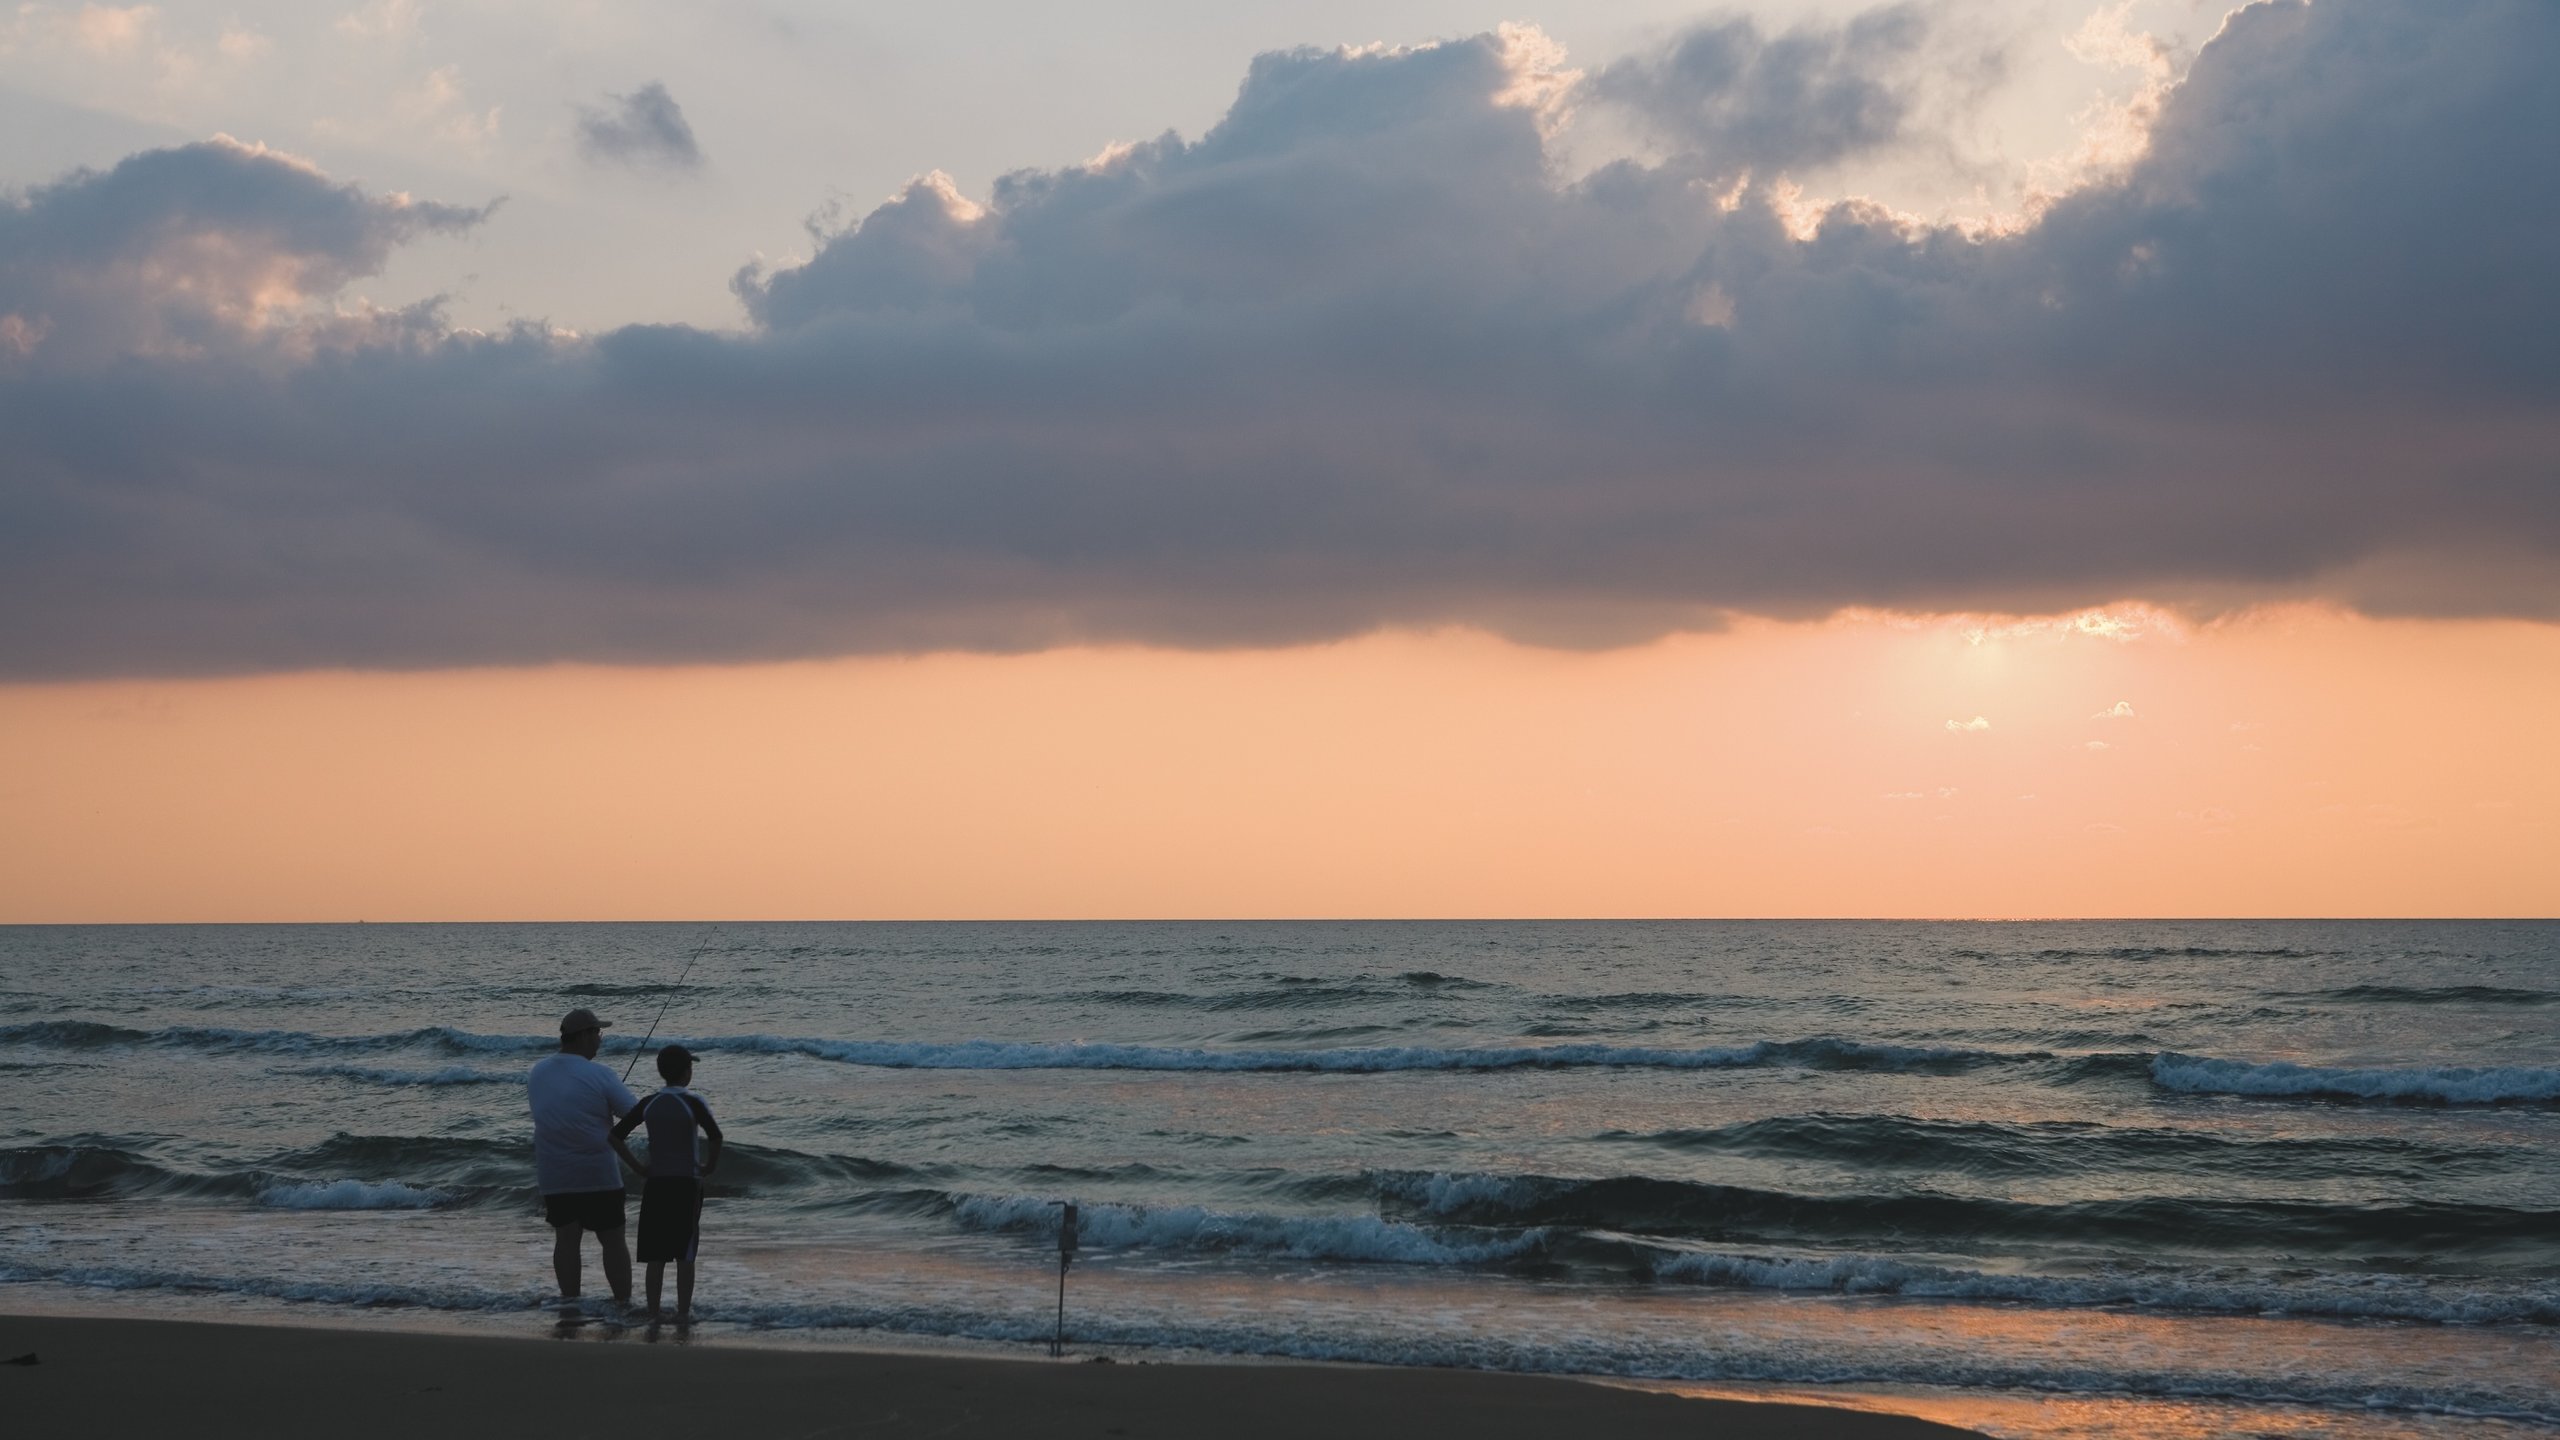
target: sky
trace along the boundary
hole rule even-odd
[[[2560,771],[2545,735],[2560,704],[2560,156],[2560,11],[2541,0],[1581,4],[1541,14],[1448,3],[1262,6],[20,4],[0,21],[0,747],[0,921],[1441,915],[2553,915]]]

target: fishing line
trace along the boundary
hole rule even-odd
[[[626,1084],[641,1055],[646,1052],[648,1044],[672,1003],[675,993],[681,990],[694,965],[721,931],[716,925],[689,958],[678,978],[670,988],[661,1008],[627,1065],[623,1080]]]

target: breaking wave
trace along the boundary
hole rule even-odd
[[[1452,1266],[1500,1264],[1543,1253],[1550,1237],[1540,1229],[1505,1235],[1464,1235],[1371,1215],[1291,1216],[1222,1211],[1193,1205],[1161,1206],[1106,1203],[1080,1206],[1079,1230],[1082,1243],[1098,1247],[1244,1254],[1300,1260]],[[1060,1229],[1060,1207],[1049,1199],[1020,1196],[969,1196],[958,1198],[950,1213],[964,1229],[1055,1237]]]
[[[258,1192],[261,1205],[296,1210],[398,1210],[427,1209],[445,1203],[449,1197],[438,1191],[395,1182],[368,1182],[351,1179],[271,1185]]]
[[[2560,1102],[2560,1068],[2433,1066],[2398,1068],[2339,1068],[2300,1065],[2288,1062],[2252,1062],[2163,1052],[2150,1059],[2151,1078],[2162,1088],[2184,1093],[2372,1101],[2440,1105],[2538,1104]]]

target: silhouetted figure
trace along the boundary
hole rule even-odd
[[[600,1240],[605,1276],[617,1302],[627,1307],[630,1299],[630,1256],[624,1238],[625,1192],[611,1131],[614,1120],[631,1112],[637,1100],[610,1069],[595,1062],[606,1023],[584,1007],[570,1011],[560,1022],[559,1052],[536,1062],[528,1075],[528,1096],[533,1119],[537,1173],[547,1221],[555,1230],[554,1267],[562,1300],[575,1302],[581,1294],[581,1232],[594,1232]]]
[[[649,1319],[661,1319],[662,1278],[667,1261],[677,1264],[676,1324],[689,1324],[705,1179],[717,1165],[724,1137],[705,1101],[689,1089],[695,1057],[681,1045],[668,1045],[655,1060],[666,1086],[628,1112],[611,1131],[612,1145],[630,1167],[645,1177],[639,1226],[639,1259],[645,1264]],[[648,1158],[645,1166],[629,1149],[626,1138],[644,1121],[648,1128]],[[707,1139],[707,1147],[697,1165],[697,1136]]]

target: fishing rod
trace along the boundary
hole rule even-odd
[[[648,1044],[672,1003],[675,993],[681,989],[694,965],[721,931],[716,925],[689,958],[678,979],[670,988],[660,1010],[627,1064],[623,1080],[626,1084],[641,1054],[645,1053]]]

